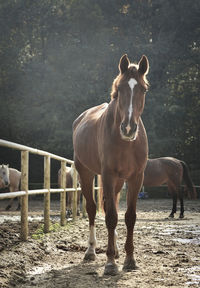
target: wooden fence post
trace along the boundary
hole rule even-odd
[[[75,190],[73,193],[73,209],[72,209],[73,211],[72,212],[73,220],[76,220],[77,216],[77,172],[75,168],[74,164],[72,164],[73,174],[73,187]]]
[[[48,193],[44,194],[44,232],[47,233],[49,232],[50,226],[50,156],[44,156],[44,189],[48,189]]]
[[[21,189],[22,191],[26,191],[26,195],[22,196],[21,199],[21,239],[22,241],[26,241],[28,238],[28,179],[29,161],[29,152],[27,151],[21,151]]]
[[[60,221],[60,225],[63,226],[65,225],[66,221],[66,190],[63,192],[61,192],[60,197],[60,207],[61,213],[60,218],[61,216]],[[61,161],[61,188],[66,189],[66,161]]]

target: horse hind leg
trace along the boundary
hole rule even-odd
[[[96,258],[95,247],[96,249],[96,232],[95,223],[96,209],[96,205],[93,198],[93,177],[92,175],[89,182],[87,179],[87,183],[81,182],[82,184],[82,192],[84,196],[86,199],[86,210],[88,214],[89,220],[89,234],[88,247],[84,257],[84,260],[95,260]]]
[[[168,185],[168,188],[171,195],[172,193],[173,203],[171,212],[169,216],[170,218],[174,218],[174,214],[176,213],[177,209],[177,193],[176,189],[175,189],[172,187]]]
[[[11,198],[8,205],[7,205],[6,209],[7,211],[10,210],[11,206],[12,208],[13,202],[16,197],[15,198]],[[9,192],[15,192],[19,190],[19,189],[18,185],[17,187],[13,186],[10,186],[9,190],[11,191]],[[18,205],[16,209],[16,211],[19,211],[21,207],[20,198],[21,197],[17,197]]]
[[[127,234],[125,246],[126,256],[123,267],[123,270],[127,271],[131,271],[137,269],[137,268],[133,253],[134,252],[133,237],[133,232],[136,220],[136,204],[138,196],[138,194],[141,188],[143,180],[143,174],[141,174],[134,177],[132,177],[128,182],[127,205],[127,210],[125,214],[125,221],[127,229]]]

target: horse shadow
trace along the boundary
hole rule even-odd
[[[64,268],[58,269],[52,269],[43,273],[39,273],[34,275],[26,275],[20,279],[18,276],[16,279],[15,274],[9,283],[9,287],[13,287],[12,285],[22,288],[37,287],[44,288],[49,287],[47,288],[52,288],[56,287],[61,288],[72,287],[74,288],[79,287],[83,288],[94,287],[98,287],[102,288],[107,287],[118,287],[118,282],[123,276],[127,272],[125,272],[119,267],[121,271],[115,276],[104,276],[103,272],[104,270],[104,264],[100,263],[95,263],[83,261],[78,264],[69,266]]]

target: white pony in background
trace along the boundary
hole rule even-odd
[[[12,168],[9,168],[9,165],[2,164],[1,166],[0,164],[0,188],[4,188],[8,187],[9,191],[12,192],[19,191],[19,188],[21,180],[21,172],[16,169]],[[11,198],[8,205],[5,210],[9,210],[11,207],[13,203],[14,198]],[[20,199],[18,196],[18,205],[17,210],[21,209],[20,208]]]

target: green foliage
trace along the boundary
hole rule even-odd
[[[44,224],[41,224],[39,228],[36,230],[34,234],[32,234],[32,238],[36,240],[41,240],[46,234],[44,232]],[[52,233],[50,232],[55,232],[59,230],[61,228],[60,224],[56,223],[54,223],[50,225],[50,226],[49,232]]]
[[[118,73],[118,63],[121,55],[127,52],[132,62],[138,62],[143,53],[148,56],[150,63],[149,79],[151,86],[146,98],[146,104],[143,117],[149,140],[150,157],[167,156],[174,156],[182,158],[194,166],[199,167],[198,159],[200,158],[199,142],[200,110],[199,89],[200,31],[199,20],[200,4],[198,0],[191,1],[183,0],[139,0],[133,1],[109,0],[96,1],[90,0],[46,0],[40,1],[8,0],[0,3],[0,31],[1,35],[0,50],[1,69],[0,74],[0,128],[1,138],[49,151],[69,158],[73,158],[72,135],[72,124],[75,118],[83,111],[92,106],[97,105],[110,99],[110,89],[114,78]],[[1,162],[8,162],[12,166],[12,156],[2,154],[0,150]]]

